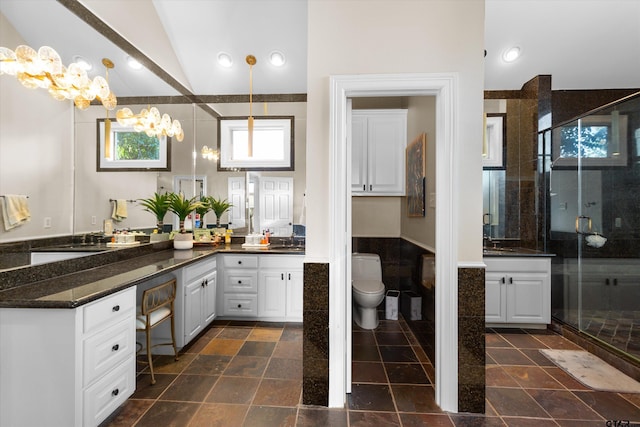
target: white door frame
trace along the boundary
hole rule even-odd
[[[330,76],[330,227],[329,318],[329,407],[344,407],[346,396],[347,361],[348,305],[351,294],[350,266],[351,212],[351,184],[350,143],[347,112],[347,98],[360,97],[415,96],[436,96],[436,277],[435,294],[436,302],[435,395],[436,403],[445,411],[458,412],[458,305],[457,227],[458,219],[458,181],[455,167],[458,154],[458,73],[424,74],[354,75]]]

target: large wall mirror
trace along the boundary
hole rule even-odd
[[[217,147],[217,118],[213,111],[222,117],[248,115],[249,103],[192,104],[167,84],[163,93],[140,93],[139,104],[134,98],[126,100],[126,106],[135,112],[149,107],[146,98],[163,96],[168,100],[185,103],[154,103],[158,109],[181,122],[185,134],[184,141],[171,140],[171,171],[96,171],[97,120],[107,118],[106,109],[97,105],[81,110],[74,108],[71,102],[55,101],[44,91],[29,91],[13,78],[1,77],[0,84],[4,105],[12,105],[0,111],[0,194],[28,194],[32,217],[30,223],[7,232],[0,226],[0,245],[12,244],[19,249],[21,242],[104,231],[103,221],[112,217],[114,200],[126,200],[126,218],[114,222],[114,229],[148,230],[155,226],[155,218],[137,203],[137,199],[150,197],[156,192],[182,191],[187,195],[206,195],[224,199],[229,197],[229,180],[237,177],[249,182],[256,180],[245,171],[227,170],[219,171],[217,161],[201,156],[203,147]],[[63,33],[74,34],[73,40],[54,39],[61,25],[69,28],[78,26],[78,18],[66,11],[69,22],[52,21],[46,18],[52,14],[50,7],[63,8],[58,2],[47,2],[46,6],[33,10],[25,17],[10,8],[25,2],[3,2],[0,15],[0,45],[14,48],[20,44],[34,46],[55,45],[61,53],[65,44],[83,40],[82,33],[95,30],[81,22],[83,29]],[[292,223],[288,230],[304,221],[304,210],[306,139],[306,102],[270,102],[263,107],[268,116],[292,116],[295,132],[295,170],[259,173],[260,180],[274,177],[291,180],[290,202]],[[126,53],[115,46],[101,55],[112,57],[117,67],[125,67]],[[22,25],[39,26],[40,39],[23,40],[20,29]],[[148,80],[160,78],[147,71],[138,81],[130,83],[143,91]],[[210,212],[202,219],[205,225],[215,224],[215,215]],[[258,230],[270,223],[261,217],[253,226]],[[0,263],[0,270],[19,266],[13,261]],[[234,235],[242,235],[249,230],[246,226],[236,228]],[[120,73],[112,72],[109,79],[120,79]],[[223,224],[230,222],[227,214],[221,219]],[[174,222],[168,213],[165,224]],[[114,110],[110,115],[112,121],[115,115]]]
[[[521,236],[521,213],[522,189],[527,187],[529,178],[533,183],[534,175],[523,172],[528,169],[526,163],[533,164],[533,150],[530,144],[524,143],[521,135],[526,134],[527,121],[523,119],[523,111],[526,107],[527,99],[484,99],[484,111],[487,118],[487,126],[483,148],[483,155],[490,159],[483,168],[483,234],[485,239],[496,240],[519,240]],[[528,157],[527,153],[530,148],[532,157]]]

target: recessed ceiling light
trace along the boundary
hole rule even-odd
[[[279,51],[274,51],[270,53],[269,58],[270,63],[274,66],[279,67],[284,65],[286,61],[285,57],[283,53]]]
[[[520,48],[516,46],[517,47],[512,47],[508,49],[503,53],[502,57],[505,62],[512,62],[519,58],[521,54],[521,50]]]
[[[138,70],[142,68],[142,64],[132,57],[131,56],[127,56],[126,61],[129,67],[130,67],[135,70]]]
[[[233,62],[231,55],[225,52],[220,52],[217,56],[217,60],[219,65],[225,68],[229,68],[232,66]]]
[[[73,62],[78,64],[80,67],[86,71],[88,71],[92,69],[92,65],[88,60],[81,56],[77,55],[73,57]]]

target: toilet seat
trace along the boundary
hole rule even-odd
[[[353,290],[362,294],[375,294],[384,293],[384,289],[385,289],[384,285],[381,281],[375,280],[353,280],[352,283]]]

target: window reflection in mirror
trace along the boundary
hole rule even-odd
[[[486,238],[502,238],[506,237],[505,232],[505,178],[506,174],[505,170],[483,170],[483,235]]]
[[[294,170],[294,116],[270,116],[268,117],[255,117],[252,134],[252,138],[249,138],[248,122],[247,117],[220,117],[218,124],[218,136],[220,155],[219,170]]]

